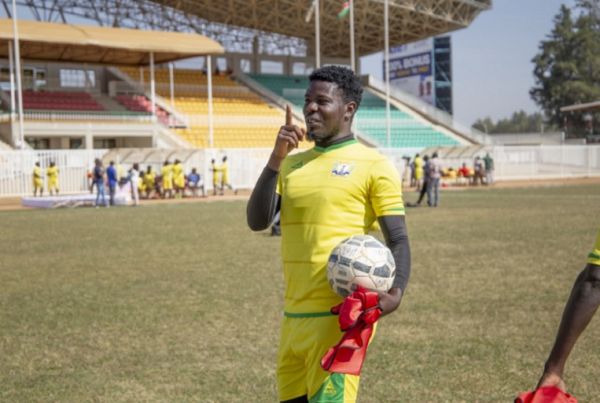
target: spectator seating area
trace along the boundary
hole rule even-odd
[[[416,118],[392,105],[391,110],[391,148],[413,148],[435,146],[451,146],[460,144],[457,140],[437,130],[431,125],[421,120]],[[363,94],[362,102],[355,120],[356,127],[373,142],[381,146],[387,145],[386,108],[385,101],[366,88]],[[276,94],[288,100],[299,107],[303,107],[305,91],[308,85],[307,77],[260,74],[255,74],[250,77]]]
[[[23,92],[23,108],[26,110],[49,110],[72,111],[103,111],[104,107],[97,102],[89,93],[85,92],[49,91],[37,91],[27,90]]]
[[[151,101],[147,99],[145,95],[136,95],[120,94],[115,97],[116,100],[128,110],[132,112],[148,113],[152,113],[152,105]],[[157,118],[163,123],[168,124],[169,119],[169,115],[166,111],[161,108],[157,106],[156,111]]]
[[[272,147],[274,139],[280,124],[283,123],[283,111],[266,103],[263,99],[248,88],[239,84],[226,75],[215,75],[212,82],[213,86],[213,114],[215,121],[213,133],[213,146],[219,148],[253,148]],[[180,136],[195,146],[203,148],[209,146],[207,82],[207,76],[198,70],[175,69],[174,74],[174,85],[175,89],[174,104],[176,110],[187,116],[190,124],[188,128],[175,130]],[[155,73],[156,89],[158,94],[166,100],[170,100],[169,69],[157,69]],[[133,68],[122,68],[121,70],[130,76],[132,80],[139,82],[140,76],[139,69]],[[149,74],[146,68],[144,75],[146,89],[148,84]]]

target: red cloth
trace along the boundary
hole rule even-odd
[[[523,392],[516,398],[514,403],[577,403],[577,399],[569,394],[554,386],[548,386],[542,387],[534,391]]]
[[[339,315],[340,329],[345,332],[339,343],[328,350],[321,360],[321,367],[329,372],[359,375],[365,358],[369,341],[373,332],[373,325],[381,315],[381,310],[378,306],[379,298],[378,293],[360,287],[340,304],[331,309],[332,313]]]

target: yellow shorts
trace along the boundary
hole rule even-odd
[[[34,179],[33,183],[34,189],[43,188],[43,183],[41,179]]]
[[[310,403],[351,403],[356,401],[359,382],[358,376],[335,373],[331,374],[320,367],[320,360],[329,348],[337,344],[342,337],[342,333],[339,329],[338,317],[324,312],[325,316],[307,317],[301,314],[296,317],[285,316],[282,324],[277,370],[279,399],[283,401],[307,395]]]
[[[53,190],[58,189],[58,182],[56,181],[49,181],[48,184],[48,188],[49,190]]]
[[[173,184],[171,180],[163,180],[163,190],[172,190],[173,186]]]
[[[592,264],[600,266],[600,230],[597,235],[596,244],[595,242],[594,249],[590,253],[588,256],[588,260],[586,261],[590,264]]]

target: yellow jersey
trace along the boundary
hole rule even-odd
[[[163,184],[163,189],[169,190],[172,189],[173,185],[173,166],[170,164],[166,165],[164,165],[161,169],[162,180]]]
[[[42,177],[42,172],[40,167],[35,166],[33,170],[33,183],[35,188],[40,188],[43,186]]]
[[[414,174],[416,179],[419,180],[423,178],[424,171],[423,169],[423,165],[424,163],[422,158],[417,156],[414,160]]]
[[[48,180],[49,184],[57,184],[58,180],[58,175],[59,171],[57,167],[55,166],[53,167],[48,167],[46,173]]]
[[[588,258],[588,263],[600,266],[600,231],[599,229],[597,236],[596,243],[595,241],[594,249],[589,253]]]
[[[146,188],[147,189],[153,189],[155,185],[155,173],[153,172],[147,172],[145,173],[144,174],[143,181]]]
[[[328,312],[331,307],[341,302],[342,298],[333,292],[328,283],[326,273],[327,262],[331,251],[343,240],[353,235],[366,233],[379,216],[404,215],[401,182],[398,172],[388,159],[375,150],[358,143],[354,138],[345,142],[325,148],[315,147],[304,152],[288,156],[283,162],[278,179],[277,191],[281,199],[282,255],[285,284],[285,312],[293,314],[319,313]]]
[[[180,164],[175,164],[172,166],[173,178],[174,183],[178,188],[182,188],[185,187],[185,177],[183,169],[183,166]]]
[[[221,181],[223,184],[227,184],[229,183],[228,176],[228,166],[227,162],[223,162],[220,167],[219,169],[221,173]]]
[[[213,176],[213,185],[215,186],[218,184],[219,180],[219,175],[220,169],[215,163],[211,163],[211,169]]]

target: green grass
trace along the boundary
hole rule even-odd
[[[245,228],[245,202],[156,205],[130,208],[0,212],[2,235],[0,250],[0,401],[120,402],[131,401],[276,402],[275,363],[283,287],[279,259],[279,240]],[[364,402],[508,402],[520,391],[534,387],[552,342],[567,295],[590,250],[600,223],[600,189],[589,185],[529,189],[444,192],[440,209],[408,209],[408,220],[414,269],[406,298],[398,312],[382,320],[364,368],[359,401]],[[566,380],[571,392],[583,402],[592,401],[599,395],[600,327],[597,320],[590,325],[575,348],[567,367]],[[414,201],[414,192],[404,198]]]

